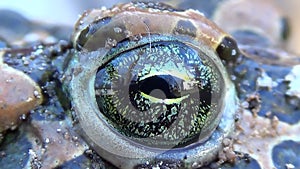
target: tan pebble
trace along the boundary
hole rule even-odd
[[[0,80],[0,133],[8,129],[12,129],[16,127],[16,126],[21,120],[20,116],[25,115],[31,110],[42,102],[42,97],[41,90],[37,84],[26,74],[7,65],[2,63],[2,58],[0,60],[0,75],[1,73]],[[0,52],[0,58],[2,56]],[[36,97],[37,94],[40,97]]]
[[[225,138],[223,141],[223,145],[225,146],[229,146],[231,144],[231,140],[229,138]]]
[[[272,119],[271,124],[274,130],[275,129],[276,130],[279,123],[279,120],[277,116],[274,116]]]

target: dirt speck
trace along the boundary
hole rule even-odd
[[[261,106],[261,98],[259,94],[258,93],[254,93],[254,94],[249,95],[247,99],[246,100],[248,103],[248,109],[252,112],[254,116],[257,116],[257,114],[260,110]]]

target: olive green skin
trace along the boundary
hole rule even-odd
[[[43,88],[47,100],[44,101],[43,105],[35,109],[28,119],[15,131],[6,133],[5,138],[0,146],[1,153],[0,164],[6,168],[33,168],[37,166],[29,157],[28,150],[33,148],[37,140],[40,144],[44,142],[43,137],[35,136],[36,129],[33,124],[36,122],[42,122],[49,125],[50,129],[52,122],[68,122],[68,127],[74,131],[78,125],[78,119],[73,119],[70,103],[67,95],[62,92],[60,79],[69,77],[63,77],[64,72],[63,68],[68,62],[71,52],[73,55],[74,49],[67,41],[52,45],[40,45],[40,48],[33,44],[32,47],[21,49],[11,49],[7,51],[4,57],[4,62],[13,67],[28,73],[30,77],[40,84]],[[262,111],[257,115],[264,116],[269,111],[279,116],[279,120],[284,121],[292,125],[299,124],[299,115],[297,114],[295,102],[291,102],[284,96],[288,88],[286,84],[282,82],[279,86],[274,89],[275,93],[259,87],[255,82],[260,75],[256,68],[262,68],[272,75],[273,80],[283,79],[292,69],[295,64],[300,64],[298,59],[288,60],[281,54],[285,51],[273,52],[277,50],[270,48],[257,48],[250,45],[245,47],[246,41],[241,46],[244,53],[238,57],[239,62],[233,65],[226,65],[229,75],[233,75],[237,78],[233,81],[238,90],[238,96],[241,102],[245,101],[248,94],[255,92],[259,92],[262,99]],[[116,168],[110,163],[99,158],[95,152],[91,154],[86,152],[77,157],[56,165],[56,167],[69,168],[84,168],[88,167],[111,168]],[[285,163],[289,163],[287,159],[294,159],[300,156],[299,151],[299,142],[291,141],[278,146],[273,156],[277,167],[285,167]],[[261,168],[257,161],[248,156],[237,157],[235,165],[226,163],[219,166],[222,168]],[[183,168],[185,167],[176,160],[169,163],[163,163],[159,164],[160,167]],[[293,151],[296,157],[286,156],[279,158],[276,156],[289,151]],[[24,64],[21,57],[31,58],[35,57],[29,66]],[[48,32],[60,39],[69,40],[69,35],[55,35],[55,32]],[[277,110],[276,104],[279,105],[289,113],[284,114]],[[61,29],[71,35],[71,29]],[[217,166],[212,163],[207,168],[214,168]],[[39,65],[44,65],[44,70],[39,69]],[[244,35],[237,37],[243,41]],[[150,168],[152,165],[145,165],[144,168]],[[249,86],[245,81],[252,82]],[[60,155],[63,152],[55,150]],[[281,97],[275,94],[280,92]],[[282,97],[287,102],[282,102]],[[6,152],[4,156],[2,152]]]

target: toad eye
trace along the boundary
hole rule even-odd
[[[151,146],[158,147],[170,148],[184,144],[191,140],[204,141],[216,127],[221,116],[222,100],[224,96],[223,84],[225,83],[220,71],[210,58],[204,53],[196,49],[170,37],[161,38],[155,35],[145,36],[144,44],[140,46],[130,46],[128,41],[122,42],[114,48],[123,48],[126,46],[132,49],[123,52],[115,56],[111,56],[113,59],[99,68],[96,75],[95,86],[96,98],[99,109],[104,115],[111,125],[124,135],[135,141]],[[206,124],[210,124],[211,127],[204,127]],[[108,56],[113,54],[107,53]],[[152,42],[147,42],[151,39]]]
[[[66,78],[64,82],[71,97],[72,104],[82,130],[82,135],[91,146],[104,158],[120,168],[133,168],[148,163],[154,164],[158,161],[168,162],[189,166],[196,163],[203,164],[213,160],[213,156],[222,148],[222,139],[230,134],[233,128],[234,121],[233,117],[238,107],[235,90],[218,55],[230,53],[232,45],[224,44],[224,37],[230,37],[198,12],[193,10],[181,11],[173,9],[167,5],[147,3],[131,3],[116,6],[111,9],[94,10],[87,13],[79,20],[73,37],[74,45],[77,49],[71,59],[65,74]]]

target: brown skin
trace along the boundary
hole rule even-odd
[[[188,36],[196,41],[200,41],[213,48],[216,49],[225,35],[231,37],[215,24],[203,16],[197,11],[190,9],[184,12],[180,11],[171,12],[169,11],[162,12],[158,10],[147,10],[133,7],[127,4],[122,5],[119,5],[110,10],[94,9],[83,14],[76,24],[73,38],[73,42],[81,41],[80,37],[79,37],[83,30],[104,18],[108,18],[112,17],[112,20],[99,31],[96,32],[84,45],[88,46],[88,50],[95,50],[100,47],[101,44],[103,46],[107,43],[101,39],[92,37],[105,37],[110,34],[112,40],[120,41],[133,35],[138,35],[150,33],[150,29],[152,34],[183,34]],[[109,28],[114,27],[123,29],[123,31],[117,34],[114,29],[105,29],[105,27]],[[97,44],[97,46],[93,46],[93,44]]]

